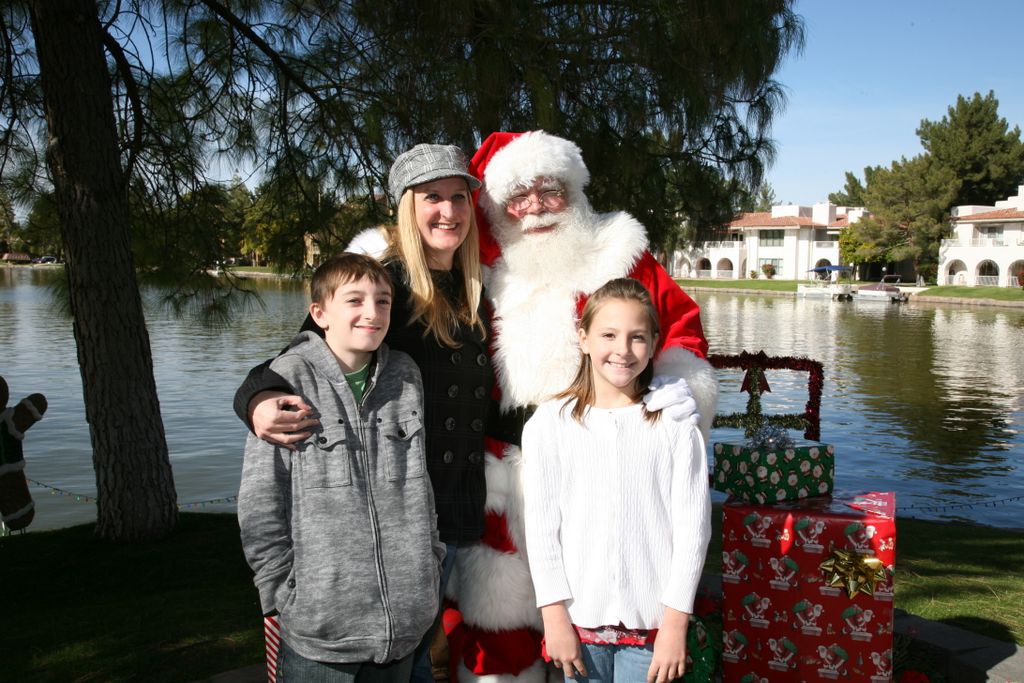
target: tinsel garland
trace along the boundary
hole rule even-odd
[[[743,428],[747,438],[752,438],[764,424],[794,429],[804,429],[804,438],[816,441],[820,440],[820,408],[823,384],[823,367],[820,362],[806,358],[767,356],[763,350],[756,353],[743,352],[730,355],[717,354],[709,356],[708,360],[715,369],[741,369],[746,371],[742,389],[750,392],[746,412],[726,415],[717,415],[713,423],[715,427],[728,427]],[[803,414],[786,414],[764,415],[761,410],[761,392],[770,390],[764,377],[764,370],[786,370],[808,372],[808,400]]]

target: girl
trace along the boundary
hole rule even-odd
[[[686,632],[710,534],[710,501],[704,441],[693,421],[659,420],[660,413],[648,411],[640,399],[648,389],[659,332],[657,316],[648,291],[634,279],[615,279],[595,291],[585,305],[579,329],[581,363],[571,387],[539,407],[523,431],[525,531],[530,568],[543,623],[547,654],[570,680],[670,682],[684,674]]]

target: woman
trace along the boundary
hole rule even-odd
[[[389,173],[389,188],[397,204],[397,225],[387,231],[388,248],[382,259],[395,287],[390,328],[384,341],[392,348],[408,353],[420,368],[423,380],[427,469],[434,492],[440,539],[448,546],[441,579],[442,596],[459,546],[477,541],[484,532],[485,481],[483,436],[494,377],[487,351],[489,324],[483,302],[478,237],[471,194],[480,182],[467,172],[465,155],[459,147],[421,144],[397,157]],[[310,407],[264,365],[253,370],[235,395],[235,410],[258,437],[287,446],[308,437],[317,422]],[[433,680],[426,654],[433,628],[418,654],[413,680]],[[319,329],[308,317],[302,329]]]

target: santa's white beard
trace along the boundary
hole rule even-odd
[[[538,283],[565,278],[567,271],[586,267],[586,254],[595,247],[593,228],[597,221],[597,217],[590,208],[572,205],[557,214],[528,215],[519,221],[505,215],[493,227],[493,232],[501,247],[503,260],[508,268],[519,276]],[[554,229],[544,232],[529,232],[546,226]]]

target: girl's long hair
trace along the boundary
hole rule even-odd
[[[403,263],[408,274],[412,305],[412,316],[409,323],[422,319],[425,327],[424,336],[432,333],[439,343],[452,348],[460,346],[453,337],[461,321],[485,335],[485,329],[478,310],[482,295],[482,273],[479,255],[479,239],[471,193],[467,184],[466,190],[470,207],[469,229],[466,238],[456,250],[454,260],[461,272],[464,290],[463,302],[458,310],[453,309],[446,297],[436,291],[423,247],[422,238],[417,226],[413,189],[406,189],[398,203],[396,228],[388,231],[389,245],[386,257],[397,258]]]
[[[593,319],[602,306],[610,300],[632,301],[640,304],[647,314],[651,335],[651,345],[656,343],[655,337],[660,334],[659,318],[649,292],[642,284],[631,278],[612,279],[589,296],[582,313],[579,328],[589,334]],[[580,364],[572,382],[567,388],[555,396],[555,399],[568,399],[562,407],[563,412],[570,402],[575,399],[571,414],[572,418],[582,424],[587,410],[595,401],[595,389],[593,377],[593,365],[590,356],[581,352]],[[646,366],[634,381],[634,400],[638,401],[647,392],[654,373],[653,359],[649,359]],[[653,423],[659,419],[661,411],[648,411],[644,405],[643,411],[644,419]]]

